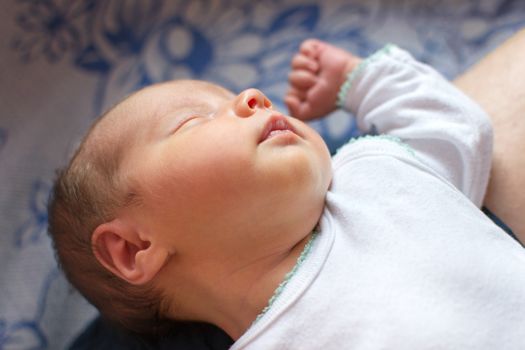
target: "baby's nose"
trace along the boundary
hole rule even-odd
[[[243,91],[237,97],[234,103],[234,108],[236,115],[243,118],[252,116],[258,108],[270,108],[272,105],[271,101],[258,89],[251,88]]]

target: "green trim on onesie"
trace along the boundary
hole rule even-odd
[[[393,142],[397,144],[403,148],[410,154],[415,157],[416,157],[415,150],[411,147],[400,138],[399,137],[387,134],[381,134],[379,135],[365,135],[353,138],[349,140],[346,144],[341,147],[343,147],[346,145],[354,143],[358,141],[365,140],[369,140],[378,139],[385,140]],[[337,152],[339,151],[338,149]]]
[[[269,299],[268,304],[259,314],[253,322],[252,324],[254,324],[262,318],[268,311],[272,306],[277,299],[282,293],[286,286],[293,277],[297,272],[309,254],[312,248],[313,243],[319,234],[314,230],[310,238],[304,247],[303,250],[297,260],[295,265],[292,270],[288,272],[285,276],[283,280],[275,290],[271,298]]]
[[[345,82],[341,87],[338,93],[337,103],[336,104],[338,108],[343,108],[346,97],[354,82],[363,71],[372,63],[385,56],[390,54],[392,50],[397,48],[396,45],[389,43],[364,60],[354,69],[348,74]],[[394,142],[402,147],[413,156],[416,156],[414,149],[412,148],[400,138],[392,135],[384,134],[378,135],[364,135],[350,139],[345,145],[353,143],[357,141],[371,139],[382,139]]]
[[[367,58],[363,61],[354,69],[349,73],[345,82],[341,87],[338,93],[338,96],[336,104],[337,107],[342,108],[344,104],[345,99],[354,81],[369,64],[390,53],[392,49],[398,46],[389,43],[379,50]]]

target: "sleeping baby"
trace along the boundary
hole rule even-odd
[[[61,267],[72,284],[109,320],[140,334],[158,335],[175,326],[177,321],[202,321],[218,326],[235,340],[232,349],[465,349],[521,349],[525,348],[525,251],[480,211],[489,176],[493,135],[487,114],[431,68],[414,60],[407,52],[390,45],[364,60],[323,41],[306,40],[292,62],[290,89],[285,99],[294,119],[273,108],[272,103],[260,90],[248,89],[237,95],[219,86],[201,81],[182,80],[156,84],[133,94],[104,114],[91,128],[67,167],[58,173],[49,207],[49,228]],[[362,132],[376,135],[350,140],[332,159],[320,135],[302,121],[319,118],[339,107],[353,113]]]

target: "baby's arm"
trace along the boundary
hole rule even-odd
[[[344,70],[341,63],[336,64],[343,73],[351,72],[345,81],[338,97],[334,90],[339,91],[340,81],[334,78],[322,80],[328,71],[337,71],[335,67],[323,66],[323,62],[338,62],[333,57],[343,57],[345,52],[326,43],[314,40],[308,49],[316,51],[307,55],[311,60],[315,60],[318,65],[317,70],[310,70],[310,79],[299,86],[295,68],[290,75],[291,90],[285,99],[293,116],[306,120],[322,116],[322,113],[329,112],[336,107],[328,108],[328,104],[338,99],[339,105],[355,114],[359,128],[366,132],[376,129],[378,133],[396,136],[411,147],[419,159],[453,184],[465,194],[477,205],[481,205],[486,188],[489,173],[492,148],[492,130],[487,116],[479,107],[430,67],[416,61],[407,53],[395,47],[386,48],[356,66],[349,63]],[[337,89],[326,87],[331,81],[337,85]],[[355,62],[356,58],[347,52],[350,62]],[[315,89],[324,91],[325,96],[319,92],[314,93]],[[330,61],[323,60],[324,56],[332,57]],[[309,66],[303,65],[300,70],[307,70]],[[311,106],[319,103],[323,108]]]

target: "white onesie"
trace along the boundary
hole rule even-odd
[[[333,160],[334,178],[326,198],[326,207],[308,254],[271,306],[235,343],[231,349],[477,349],[525,349],[525,250],[479,210],[487,186],[492,148],[492,134],[488,118],[482,110],[431,68],[414,60],[409,54],[395,47],[387,47],[361,64],[350,76],[340,95],[343,106],[355,114],[360,128],[365,131],[375,130],[387,136],[366,137],[349,143],[340,149]]]

